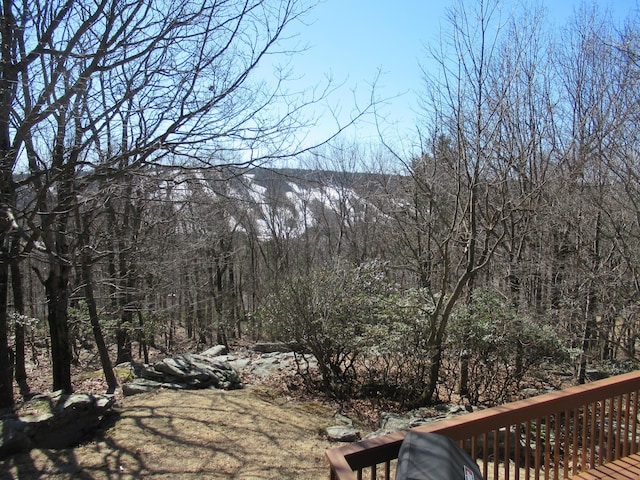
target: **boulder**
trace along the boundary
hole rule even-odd
[[[200,355],[211,357],[217,357],[223,355],[225,355],[229,353],[228,348],[224,345],[216,345],[200,353]]]
[[[340,413],[336,413],[334,417],[338,422],[344,425],[353,426],[353,420],[346,416]]]
[[[360,432],[355,428],[351,419],[339,413],[337,413],[334,418],[339,424],[325,428],[325,435],[328,440],[336,442],[352,442],[360,440]]]
[[[122,385],[122,392],[124,396],[130,396],[151,391],[157,390],[161,388],[170,388],[175,389],[184,388],[182,385],[170,384],[143,378],[136,378],[132,381]]]
[[[329,441],[342,442],[351,442],[358,441],[360,437],[359,431],[352,426],[346,425],[338,425],[334,426],[330,426],[325,429],[326,436]]]
[[[37,395],[21,406],[17,413],[6,415],[0,419],[0,459],[17,452],[24,452],[34,448],[46,448],[59,449],[71,447],[92,436],[98,429],[103,419],[112,409],[114,402],[113,396],[107,395],[66,394],[60,391],[49,394],[43,395]]]
[[[225,354],[217,357],[218,360],[227,362],[235,369],[239,371],[245,369],[250,365],[252,361],[249,357],[239,356],[229,354]]]
[[[0,460],[17,453],[27,452],[33,448],[33,443],[31,439],[25,431],[26,427],[25,423],[15,416],[8,416],[0,419]]]
[[[442,404],[437,406],[432,410],[421,408],[415,409],[402,414],[387,412],[383,412],[380,417],[378,430],[367,435],[365,439],[373,438],[402,430],[406,430],[412,428],[470,412],[473,411],[473,407],[466,405]]]
[[[128,396],[161,388],[180,389],[192,389],[215,388],[229,390],[243,387],[239,374],[228,362],[223,361],[218,358],[203,354],[186,354],[175,357],[164,359],[152,365],[145,365],[135,371],[137,377],[131,382],[127,383],[122,386],[123,395]]]
[[[258,342],[253,345],[252,348],[255,351],[261,353],[282,353],[296,351],[300,350],[300,346],[294,343],[278,342]]]

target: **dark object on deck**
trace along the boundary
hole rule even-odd
[[[408,431],[399,451],[396,480],[482,480],[482,475],[475,461],[452,440],[443,435],[413,431]]]

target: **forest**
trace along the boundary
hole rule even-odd
[[[554,28],[542,9],[524,7],[505,16],[493,0],[453,3],[441,42],[423,52],[439,66],[438,72],[425,69],[420,115],[410,153],[400,152],[383,135],[375,145],[342,140],[343,125],[327,140],[311,147],[298,141],[318,96],[286,92],[284,74],[275,84],[256,77],[257,67],[313,5],[296,0],[207,1],[175,0],[168,14],[165,0],[39,1],[3,2],[1,21],[0,132],[0,408],[14,405],[16,388],[26,397],[30,389],[25,367],[35,331],[45,333],[52,364],[52,390],[72,391],[71,366],[81,345],[92,344],[98,353],[109,392],[118,387],[113,365],[146,358],[148,346],[171,347],[176,335],[184,335],[201,345],[232,344],[247,339],[293,342],[299,347],[298,372],[309,386],[336,398],[382,396],[417,405],[430,404],[455,393],[475,402],[500,403],[516,396],[524,381],[553,368],[570,373],[575,382],[584,383],[593,364],[612,372],[636,368],[640,324],[640,23],[636,12],[620,23],[593,5],[577,9],[570,23]],[[310,355],[319,368],[310,369]]]

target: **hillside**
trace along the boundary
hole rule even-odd
[[[371,215],[373,211],[380,214],[376,205],[387,189],[401,177],[377,174],[296,169],[276,169],[254,168],[248,171],[229,169],[222,172],[207,170],[161,170],[157,178],[141,180],[141,189],[152,189],[158,201],[172,201],[177,212],[202,202],[224,208],[229,230],[250,233],[260,240],[268,240],[276,237],[295,238],[303,234],[306,230],[326,227],[338,221],[355,222]]]

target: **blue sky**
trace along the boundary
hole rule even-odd
[[[422,87],[422,75],[418,64],[426,59],[425,45],[436,42],[441,28],[447,29],[446,11],[453,3],[448,0],[399,0],[394,2],[377,0],[323,0],[306,17],[308,25],[300,28],[296,41],[309,48],[293,57],[291,65],[300,85],[312,87],[326,81],[328,75],[341,87],[330,96],[327,108],[336,111],[344,122],[352,112],[354,101],[366,102],[371,90],[371,84],[379,73],[376,88],[376,97],[390,99],[381,108],[385,121],[385,132],[388,137],[409,136],[414,132],[418,93]],[[556,25],[563,25],[581,3],[563,0],[542,0],[549,21]],[[616,18],[625,18],[629,11],[637,8],[637,0],[595,1],[600,8],[610,9]],[[348,136],[363,142],[376,141],[375,127],[365,120],[356,130],[349,132]],[[322,137],[336,125],[328,110],[312,132],[309,141]],[[515,4],[515,0],[509,0],[507,7]]]

